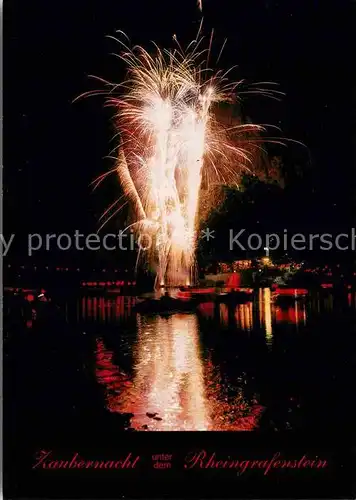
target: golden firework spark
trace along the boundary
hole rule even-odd
[[[212,71],[208,67],[212,41],[211,35],[207,52],[199,50],[202,38],[192,41],[185,52],[174,37],[178,48],[171,50],[162,49],[155,45],[153,55],[138,45],[132,49],[116,38],[124,50],[118,55],[128,67],[127,80],[121,84],[106,83],[109,87],[108,104],[114,106],[117,130],[120,140],[116,169],[125,194],[107,210],[117,206],[114,216],[126,202],[131,202],[135,209],[135,222],[130,226],[147,235],[153,244],[149,253],[152,262],[158,261],[157,285],[177,286],[194,282],[194,259],[197,237],[199,204],[204,184],[206,192],[213,185],[238,185],[241,170],[251,168],[253,157],[251,143],[258,144],[256,138],[264,128],[258,125],[225,122],[218,118],[219,104],[224,103],[236,104],[240,82],[229,82],[227,78],[229,71]]]

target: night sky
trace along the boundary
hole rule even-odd
[[[96,218],[105,207],[105,188],[113,196],[118,188],[114,176],[100,194],[91,194],[89,183],[99,174],[112,167],[112,161],[105,159],[114,145],[111,141],[113,130],[110,120],[113,110],[104,109],[102,97],[86,99],[73,104],[73,98],[95,87],[88,75],[97,75],[112,81],[120,81],[123,77],[123,67],[111,53],[119,50],[118,44],[105,37],[122,28],[134,42],[149,47],[150,39],[170,47],[172,34],[176,33],[182,44],[191,40],[197,31],[201,17],[194,0],[183,0],[178,2],[101,0],[66,0],[54,3],[47,0],[5,2],[4,25],[5,36],[4,75],[4,155],[5,227],[7,231],[68,232],[78,229],[90,232],[96,231]],[[352,190],[354,171],[350,147],[351,72],[352,62],[348,24],[350,17],[345,2],[317,0],[248,0],[204,0],[204,33],[208,36],[215,27],[215,44],[220,47],[226,36],[228,40],[221,63],[226,67],[238,65],[233,77],[249,81],[275,81],[286,95],[280,103],[259,97],[250,97],[244,106],[252,121],[280,125],[285,136],[303,142],[309,149],[290,146],[287,153],[289,160],[301,164],[311,163],[317,188],[331,203],[342,204],[346,213]]]

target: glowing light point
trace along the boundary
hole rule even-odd
[[[258,125],[240,123],[234,126],[219,118],[218,107],[220,103],[236,103],[238,82],[227,82],[226,72],[208,70],[208,63],[200,60],[203,52],[197,49],[201,41],[198,34],[197,40],[189,44],[191,51],[187,53],[183,52],[174,34],[178,49],[164,50],[155,45],[155,54],[151,55],[141,47],[136,46],[132,51],[127,46],[127,42],[121,42],[123,51],[120,57],[128,66],[127,80],[119,85],[106,82],[110,87],[108,104],[114,106],[117,129],[117,134],[120,138],[117,163],[113,170],[117,173],[124,193],[103,214],[104,221],[100,229],[128,203],[132,209],[130,223],[122,235],[130,228],[129,247],[134,248],[132,231],[143,231],[156,242],[143,252],[151,264],[151,268],[157,268],[156,286],[178,286],[183,283],[195,283],[195,255],[199,225],[203,221],[202,210],[206,215],[218,202],[211,193],[218,186],[235,186],[239,184],[241,172],[248,169],[253,162],[255,148],[249,146],[264,128]],[[216,238],[208,228],[204,234],[205,239]],[[105,173],[95,181],[96,187],[105,177]],[[198,6],[202,11],[202,0],[198,0]],[[212,39],[211,35],[209,49],[210,53]],[[106,217],[113,208],[111,215]]]

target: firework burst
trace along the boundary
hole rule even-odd
[[[121,41],[122,52],[118,55],[128,67],[127,81],[119,85],[106,82],[108,95],[107,104],[115,108],[115,122],[120,140],[115,170],[119,177],[124,193],[104,214],[104,225],[109,211],[115,208],[114,215],[128,202],[134,207],[135,219],[130,227],[147,236],[150,243],[150,250],[146,252],[152,263],[157,261],[157,285],[175,286],[193,283],[195,278],[194,259],[199,221],[199,207],[203,196],[212,186],[238,184],[242,171],[253,167],[253,153],[262,141],[258,139],[264,128],[258,125],[226,122],[218,118],[219,104],[224,103],[234,104],[238,101],[241,82],[228,82],[228,72],[209,70],[207,61],[211,47],[211,37],[208,51],[199,51],[202,39],[194,40],[184,52],[175,38],[178,49],[164,50],[154,45],[153,55],[140,46],[131,49]],[[272,95],[272,91],[255,88],[257,92]],[[98,185],[105,175],[96,180]]]

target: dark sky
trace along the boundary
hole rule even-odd
[[[47,0],[14,0],[5,2],[4,25],[5,36],[4,75],[5,207],[7,211],[7,230],[54,231],[95,230],[95,213],[105,208],[104,201],[91,194],[89,182],[113,165],[104,158],[114,146],[110,142],[113,132],[110,120],[111,110],[103,109],[102,98],[91,98],[72,104],[73,98],[94,87],[87,75],[94,74],[113,81],[122,79],[122,67],[110,53],[118,50],[118,45],[105,37],[122,28],[134,43],[148,45],[151,39],[162,45],[171,45],[171,35],[176,32],[183,44],[193,38],[201,19],[194,0],[167,1],[69,0],[54,3]],[[254,121],[281,125],[286,137],[302,141],[308,146],[317,181],[327,197],[340,201],[351,189],[354,167],[350,153],[351,68],[353,63],[348,25],[350,18],[346,2],[318,0],[230,0],[204,0],[205,32],[208,36],[211,28],[215,28],[217,46],[227,37],[228,41],[223,59],[224,66],[239,65],[234,75],[237,79],[245,78],[250,82],[261,80],[278,82],[286,95],[282,103],[251,97],[246,108]],[[307,152],[291,147],[296,162],[306,162]],[[117,189],[112,177],[110,189]]]

